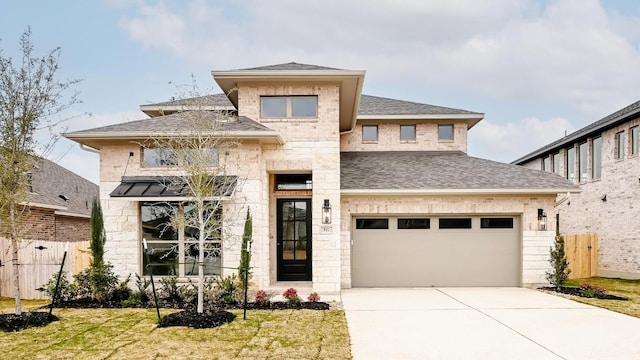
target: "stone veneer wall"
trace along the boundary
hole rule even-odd
[[[358,121],[353,132],[342,134],[340,140],[341,151],[445,151],[458,150],[467,153],[467,124],[463,122],[454,123],[454,140],[438,141],[438,123],[418,123],[414,122],[386,120],[386,121],[395,123],[380,123],[370,120],[365,121]],[[362,124],[367,125],[373,125],[378,124],[378,142],[362,142]],[[400,141],[400,124],[405,125],[416,125],[416,141]]]
[[[640,278],[640,208],[640,156],[630,154],[631,148],[630,127],[640,125],[640,119],[636,119],[602,133],[603,142],[602,149],[602,170],[601,179],[591,180],[591,163],[589,162],[587,172],[589,176],[588,180],[580,183],[582,193],[570,195],[570,200],[557,207],[560,214],[560,231],[564,234],[597,233],[599,238],[598,251],[598,275],[605,276],[631,278]],[[616,159],[615,133],[625,130],[627,144],[624,159]],[[565,164],[566,148],[560,151],[560,174],[566,175]],[[540,170],[541,159],[537,157],[523,166]],[[592,140],[588,138],[589,158],[591,158]],[[600,199],[605,195],[607,196],[606,202]],[[578,165],[576,158],[576,170]]]
[[[255,239],[262,255],[260,265],[260,280],[256,279],[262,287],[276,283],[276,198],[268,174],[283,173],[312,173],[313,178],[312,203],[312,281],[313,291],[326,292],[339,292],[340,288],[340,192],[339,86],[335,84],[320,83],[307,85],[301,84],[262,84],[238,84],[238,103],[239,115],[243,115],[260,122],[272,129],[280,132],[285,141],[285,145],[263,145],[262,184],[262,211],[266,218],[260,225],[268,230],[268,236]],[[261,119],[260,114],[260,95],[318,95],[318,117],[307,119]],[[332,232],[324,233],[320,231],[321,221],[321,210],[324,198],[330,200],[333,215]],[[280,197],[297,198],[294,194]]]
[[[549,249],[553,244],[555,232],[555,225],[550,221],[547,231],[537,231],[537,208],[544,208],[550,220],[554,217],[555,196],[419,196],[342,196],[341,229],[341,284],[342,288],[351,288],[351,234],[352,218],[357,215],[370,214],[382,214],[386,215],[401,214],[469,214],[473,215],[494,214],[508,214],[521,216],[522,226],[522,286],[530,286],[547,283],[544,277],[545,272],[549,267]]]

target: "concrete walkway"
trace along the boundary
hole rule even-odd
[[[352,353],[355,360],[384,359],[640,359],[640,319],[579,303],[555,296],[524,288],[386,288],[382,289],[351,289],[342,291],[342,298],[352,342]]]

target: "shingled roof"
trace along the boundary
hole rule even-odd
[[[267,70],[282,71],[299,70],[303,71],[316,70],[343,70],[341,69],[315,65],[304,64],[293,62],[278,64],[265,66],[242,69],[238,70],[247,71],[262,71]]]
[[[43,159],[39,159],[32,173],[32,184],[33,192],[29,194],[29,203],[41,204],[59,208],[59,211],[69,215],[74,215],[89,216],[91,212],[92,199],[99,197],[99,187],[92,182],[49,160]],[[63,197],[69,199],[65,201]]]
[[[637,101],[597,121],[562,138],[540,148],[512,162],[512,164],[522,164],[542,155],[557,151],[559,149],[576,142],[580,142],[590,137],[596,136],[605,131],[640,115],[640,101]]]
[[[415,114],[424,115],[444,115],[459,114],[482,115],[471,111],[419,103],[376,96],[362,94],[360,100],[358,112],[359,115],[411,115]]]
[[[341,152],[341,190],[373,190],[422,191],[467,190],[472,192],[541,193],[550,193],[577,192],[579,188],[562,177],[552,173],[529,169],[524,167],[471,157],[460,151],[426,151],[422,152]]]
[[[196,97],[181,99],[175,99],[163,102],[156,103],[143,105],[140,107],[155,107],[178,106],[212,106],[216,107],[227,108],[224,110],[235,110],[235,108],[226,95],[222,93],[207,95],[206,96]]]

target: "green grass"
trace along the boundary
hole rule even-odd
[[[344,312],[337,310],[320,311],[306,310],[286,310],[276,311],[260,310],[248,311],[247,320],[242,320],[242,311],[232,311],[238,316],[233,322],[214,329],[193,329],[185,327],[157,328],[157,319],[155,309],[54,309],[54,313],[61,320],[40,328],[31,328],[15,333],[0,332],[0,343],[2,347],[2,358],[75,359],[165,359],[169,358],[230,359],[351,359],[350,342]],[[13,300],[0,299],[0,312],[12,312]],[[163,315],[176,310],[162,310]]]
[[[569,286],[580,286],[581,284],[588,283],[605,288],[609,294],[615,295],[628,298],[628,301],[612,300],[604,300],[592,298],[584,298],[576,296],[571,296],[572,299],[578,302],[584,303],[614,311],[632,316],[640,318],[640,280],[630,280],[611,278],[591,277],[593,278],[571,279],[567,280],[564,285]]]

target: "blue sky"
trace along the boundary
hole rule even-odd
[[[41,54],[55,47],[62,47],[60,76],[83,80],[78,86],[83,103],[73,106],[68,115],[79,115],[67,123],[69,131],[143,118],[138,105],[166,100],[178,93],[174,84],[188,83],[192,74],[202,89],[218,93],[209,71],[268,65],[293,61],[349,69],[366,69],[364,93],[486,113],[485,119],[469,132],[469,155],[508,162],[639,99],[640,89],[640,2],[633,0],[484,0],[419,1],[415,0],[329,0],[304,2],[297,0],[247,1],[219,0],[153,1],[149,0],[53,1],[20,0],[0,4],[0,46],[4,56],[18,56],[18,37],[30,25],[36,53]],[[53,157],[62,165],[98,183],[98,156],[81,150],[65,138],[58,143]]]

